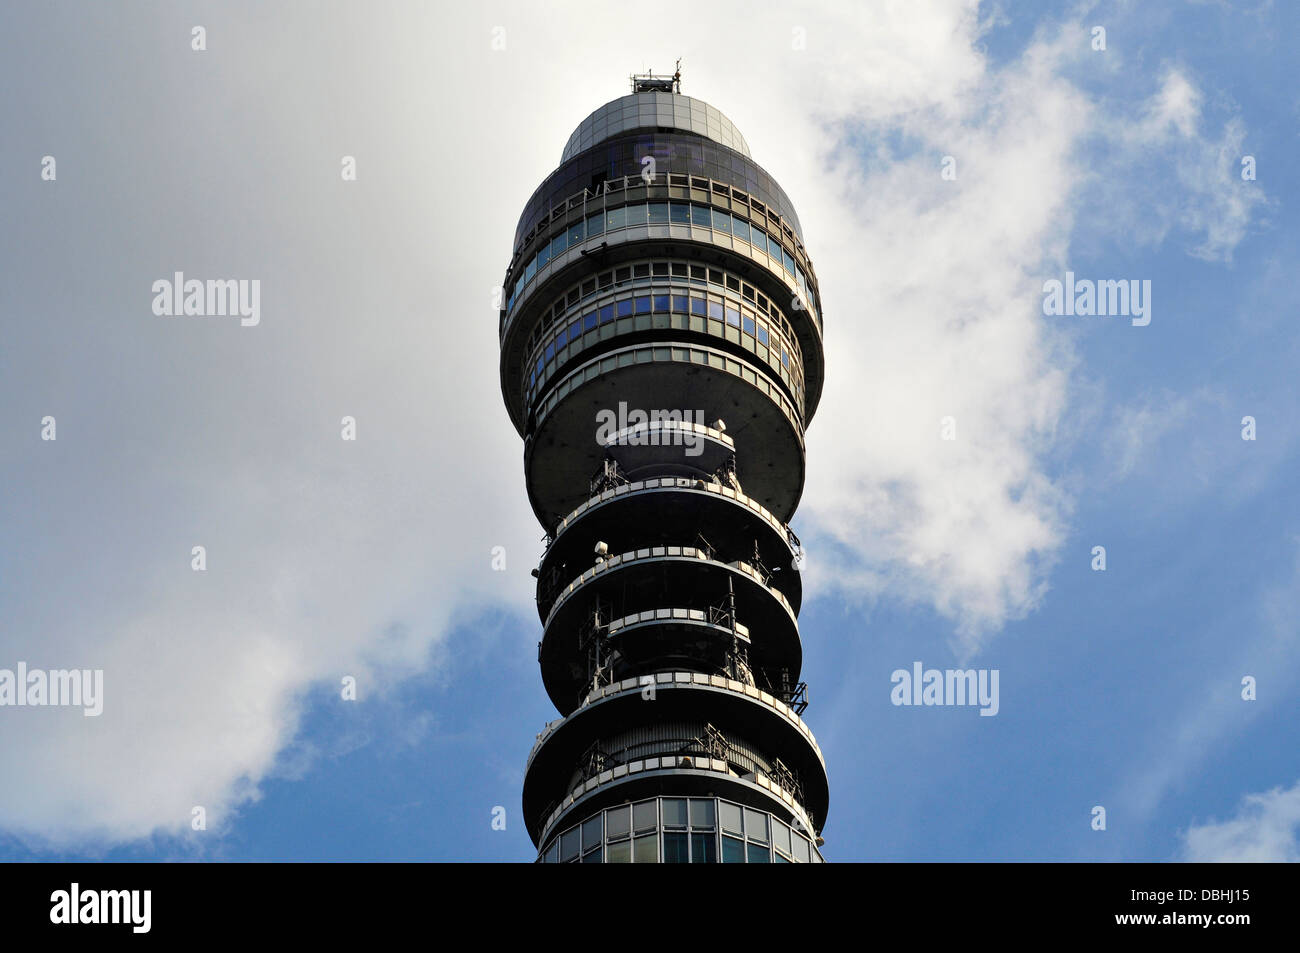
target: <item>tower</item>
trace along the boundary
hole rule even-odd
[[[807,706],[798,626],[802,549],[789,525],[804,484],[804,432],[821,396],[824,358],[817,282],[793,205],[776,181],[752,160],[744,137],[718,109],[681,94],[679,74],[632,76],[632,91],[592,112],[570,136],[557,169],[534,191],[519,220],[500,313],[501,385],[509,415],[523,438],[528,498],[547,535],[535,577],[543,631],[537,654],[546,691],[562,717],[544,727],[528,759],[523,794],[523,817],[541,861],[817,862],[829,792],[824,760],[801,715]]]

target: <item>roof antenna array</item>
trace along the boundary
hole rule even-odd
[[[664,75],[657,75],[651,70],[643,74],[635,74],[630,77],[633,93],[656,92],[680,93],[681,71],[680,66],[681,62],[680,58],[676,62],[675,73],[670,76]]]

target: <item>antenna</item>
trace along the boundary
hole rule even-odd
[[[680,93],[681,61],[679,57],[676,64],[676,72],[671,75],[657,75],[649,68],[645,74],[635,74],[630,77],[632,93],[656,92]]]

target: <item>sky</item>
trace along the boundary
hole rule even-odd
[[[803,674],[832,789],[823,853],[828,860],[1243,861],[1300,859],[1300,531],[1297,288],[1300,95],[1294,83],[1298,8],[1272,2],[698,4],[686,18],[604,3],[9,3],[0,8],[0,263],[0,668],[103,670],[102,714],[71,707],[0,706],[0,860],[532,860],[518,805],[526,754],[553,711],[541,687],[532,583],[543,535],[525,500],[521,443],[500,400],[496,307],[518,215],[585,115],[625,92],[628,74],[682,62],[683,91],[723,110],[797,207],[825,309],[826,389],[808,433],[808,481],[793,527],[806,545]],[[154,283],[175,275],[260,281],[258,317],[157,315]],[[894,673],[914,667],[997,672],[999,709],[895,704]],[[1067,276],[1147,287],[1145,316],[1045,314],[1046,289]]]

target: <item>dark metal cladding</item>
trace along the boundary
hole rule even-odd
[[[823,367],[821,301],[794,209],[784,191],[751,158],[741,133],[715,108],[680,94],[680,76],[633,76],[633,92],[594,111],[571,136],[560,167],[535,192],[521,217],[501,311],[501,378],[506,405],[525,442],[524,467],[530,501],[548,536],[536,574],[542,633],[537,654],[547,692],[562,716],[539,735],[524,776],[523,816],[541,861],[678,861],[817,862],[829,796],[825,766],[815,740],[800,716],[807,705],[798,625],[802,548],[788,526],[804,484],[804,434],[821,394]]]

